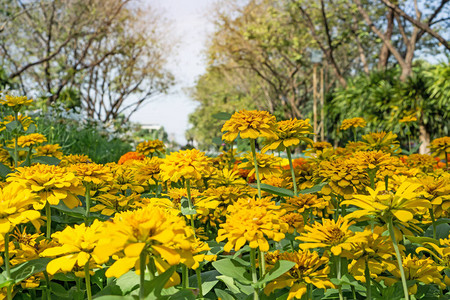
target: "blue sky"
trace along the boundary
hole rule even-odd
[[[194,86],[196,78],[205,71],[205,65],[202,52],[206,46],[208,32],[212,32],[212,25],[209,21],[207,15],[215,1],[209,0],[146,0],[154,7],[161,10],[168,19],[172,21],[173,25],[173,33],[179,42],[178,47],[174,54],[171,58],[170,69],[175,76],[177,83],[172,89],[168,95],[161,96],[151,102],[134,114],[131,118],[132,122],[137,122],[145,124],[159,124],[163,126],[170,136],[182,145],[186,143],[184,132],[188,126],[188,115],[196,108],[196,103],[190,99],[184,91],[186,88]]]

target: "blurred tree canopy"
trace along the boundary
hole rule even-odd
[[[128,117],[154,96],[165,92],[173,82],[173,76],[166,68],[168,56],[173,46],[167,36],[168,24],[157,12],[139,2],[130,0],[42,0],[38,1],[8,0],[0,0],[0,69],[3,73],[1,78],[17,84],[23,94],[42,93],[48,105],[60,99],[69,106],[81,105],[90,117],[105,121],[114,119],[124,112]]]
[[[201,104],[189,119],[193,126],[186,134],[204,148],[210,147],[212,139],[220,136],[221,122],[211,116],[221,111],[230,113],[241,108],[267,110],[281,119],[290,118],[311,118],[313,89],[311,52],[315,50],[323,54],[320,66],[324,71],[324,86],[326,93],[326,124],[329,141],[338,142],[342,137],[336,130],[343,119],[356,116],[366,117],[374,130],[399,130],[398,121],[406,112],[417,111],[418,122],[416,132],[425,147],[431,137],[448,133],[447,109],[449,105],[448,88],[449,75],[446,64],[432,66],[416,58],[439,55],[445,60],[450,48],[447,42],[450,32],[450,4],[448,0],[431,1],[421,0],[375,0],[250,0],[246,1],[230,0],[219,4],[214,10],[215,31],[211,36],[207,54],[208,71],[197,82],[190,95]]]

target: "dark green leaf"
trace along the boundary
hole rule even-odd
[[[218,297],[216,298],[219,298],[223,300],[235,300],[235,298],[231,295],[224,291],[223,290],[215,289],[214,291],[216,296]]]
[[[7,175],[13,171],[8,167],[2,163],[0,163],[0,176],[4,178],[6,178]]]
[[[245,284],[252,284],[251,275],[248,271],[248,267],[244,265],[233,259],[222,259],[212,263],[213,267],[222,274],[228,276],[237,280]]]
[[[51,207],[58,210],[63,212],[68,215],[77,218],[84,219],[85,217],[85,209],[82,207],[76,207],[72,209],[68,208],[64,203],[63,201],[60,201],[58,205],[51,205]]]
[[[328,183],[327,182],[323,182],[316,185],[311,188],[302,190],[299,191],[299,194],[307,194],[316,193],[321,191],[323,187],[324,186]]]
[[[220,275],[220,273],[215,270],[211,270],[211,271],[202,272],[201,274],[202,290],[204,295],[206,295],[219,281],[216,277]],[[197,279],[197,275],[192,275],[194,276],[189,277],[189,285],[192,287],[198,287]]]
[[[175,266],[172,266],[172,267],[168,269],[163,273],[157,276],[157,277],[150,281],[145,281],[144,286],[145,287],[139,287],[145,289],[145,295],[150,299],[160,299],[161,297],[161,292],[164,286],[170,278],[175,270]]]
[[[181,213],[184,215],[196,215],[197,213],[195,209],[194,208],[190,209],[189,206],[189,202],[187,198],[183,197],[181,199]]]
[[[39,258],[37,259],[31,260],[18,265],[11,268],[11,278],[16,282],[14,283],[18,283],[37,273],[44,271],[47,265],[52,259],[53,258]]]
[[[230,119],[231,118],[231,114],[226,112],[218,112],[220,113],[216,113],[212,115],[213,117],[214,118],[220,120],[225,120],[225,121]]]
[[[261,190],[278,196],[285,197],[293,197],[294,195],[293,191],[283,188],[273,186],[266,184],[261,184]],[[255,184],[250,184],[251,187],[256,188],[257,188],[257,185]]]
[[[257,287],[261,288],[262,287],[267,283],[277,278],[285,273],[291,269],[296,263],[291,261],[283,260],[279,260],[281,261],[277,261],[273,268],[260,279],[257,284]]]
[[[138,288],[139,284],[139,277],[134,271],[130,271],[119,277],[116,281],[116,285],[119,286],[121,290],[123,295],[125,295],[129,293]]]
[[[56,158],[57,157],[43,156],[38,156],[40,157],[35,157],[31,159],[31,163],[38,163],[48,165],[57,165],[60,163],[60,159]]]

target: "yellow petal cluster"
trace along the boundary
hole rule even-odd
[[[354,128],[360,127],[363,128],[367,126],[366,122],[363,118],[359,117],[355,117],[357,118],[347,119],[343,120],[343,121],[340,127],[340,130],[346,130],[353,127]]]
[[[216,240],[220,242],[228,239],[223,251],[230,252],[233,248],[236,252],[248,242],[251,248],[258,248],[264,252],[269,250],[269,245],[268,240],[279,241],[285,237],[285,233],[288,231],[289,225],[283,222],[280,218],[282,211],[279,210],[280,206],[275,206],[268,198],[256,199],[247,198],[237,202],[233,205],[228,207],[228,213],[226,217],[226,222],[220,226]]]
[[[188,150],[181,150],[177,152],[173,152],[165,158],[163,162],[160,166],[162,179],[165,181],[169,181],[176,182],[182,178],[187,179],[199,180],[205,175],[211,172],[210,158],[205,155],[205,153],[196,149]]]
[[[83,194],[83,189],[79,180],[74,173],[70,172],[64,168],[52,165],[37,164],[29,167],[21,167],[17,168],[17,172],[11,174],[7,179],[8,182],[16,182],[24,189],[31,191],[40,198],[40,203],[35,203],[35,208],[42,208],[45,204],[47,202],[52,205],[56,205],[62,200],[68,208],[73,208],[80,205],[81,203],[77,196]]]
[[[331,282],[328,277],[330,270],[328,263],[329,259],[325,256],[320,257],[317,252],[304,251],[300,250],[295,252],[288,252],[280,253],[277,251],[274,253],[268,253],[266,261],[268,270],[270,270],[277,261],[282,260],[292,261],[296,263],[289,271],[267,284],[263,291],[268,297],[277,289],[289,288],[288,300],[293,299],[301,299],[306,294],[308,285],[310,284],[320,289],[334,288],[334,286]]]
[[[260,111],[254,110],[250,111],[246,110],[240,110],[232,115],[230,119],[226,121],[221,130],[223,132],[222,139],[229,142],[233,142],[239,135],[243,139],[249,138],[252,139],[256,139],[259,137],[263,137],[277,139],[277,136],[274,131],[275,128],[276,118],[267,111]]]
[[[277,138],[267,138],[264,143],[266,146],[261,150],[262,154],[269,150],[280,151],[286,150],[286,148],[299,145],[301,141],[308,143],[312,143],[312,141],[307,135],[313,134],[313,128],[309,123],[309,119],[305,120],[298,120],[296,118],[277,122],[276,127],[275,133],[277,136]]]
[[[33,133],[28,135],[20,136],[18,138],[17,143],[19,147],[26,147],[33,146],[39,144],[41,144],[47,141],[46,137],[44,135],[37,133]]]
[[[151,140],[143,142],[139,143],[136,147],[137,152],[147,156],[152,156],[156,153],[157,154],[161,154],[165,153],[165,146],[163,142],[159,140]]]

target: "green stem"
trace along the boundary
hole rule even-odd
[[[436,221],[434,215],[433,208],[430,208],[429,210],[431,219],[432,221],[433,237],[433,239],[436,239]]]
[[[31,145],[28,152],[25,160],[25,164],[26,166],[30,166],[31,164],[31,152],[32,154],[33,145]]]
[[[147,252],[144,250],[143,250],[140,255],[139,261],[140,265],[140,282],[139,299],[145,299],[145,287],[144,289],[145,279],[146,262],[146,258]]]
[[[47,239],[51,239],[51,208],[49,202],[47,201],[45,205],[46,219],[47,219],[46,224],[46,237]]]
[[[252,248],[251,247],[250,252],[251,265],[252,277],[252,281],[255,285],[256,284],[258,280],[256,266],[256,249]],[[254,295],[253,299],[256,300],[260,299],[259,298],[259,294],[258,296],[259,290],[259,289],[255,287],[254,288]]]
[[[47,300],[51,300],[51,293],[50,280],[47,271],[43,271],[44,276],[46,281],[46,294]],[[77,287],[79,291],[79,280],[77,280]]]
[[[257,160],[255,146],[255,139],[250,139],[251,150],[252,152],[254,162],[255,172],[255,176],[257,181],[258,195],[258,196],[261,200],[261,185],[259,173]]]
[[[354,142],[357,142],[357,136],[356,127],[353,127]]]
[[[265,274],[265,252],[264,252],[259,249],[258,248],[259,253],[260,271],[260,277],[263,277]]]
[[[408,136],[408,143],[409,155],[413,154],[411,152],[411,147],[410,134],[406,135]]]
[[[86,289],[87,297],[88,300],[92,300],[91,282],[90,279],[90,270],[89,261],[85,264],[84,268],[85,276]]]
[[[409,300],[408,288],[407,285],[406,278],[404,270],[402,263],[402,259],[397,241],[395,235],[392,217],[391,216],[388,220],[388,228],[391,239],[393,243],[394,248],[398,262],[399,267],[401,275],[402,283],[405,299],[405,300]]]
[[[90,224],[89,218],[90,218],[91,199],[90,192],[90,185],[91,184],[87,183],[85,185],[86,192],[85,190],[85,201],[86,205],[85,220],[86,225],[89,226]]]
[[[201,275],[200,267],[195,270],[197,279],[197,283],[199,292],[199,295],[197,295],[201,298],[203,298],[202,282]]]
[[[188,269],[186,265],[182,264],[182,287],[185,289],[189,288],[189,282]]]
[[[18,165],[18,158],[19,160],[18,153],[18,136],[16,131],[14,134],[14,165],[16,169]],[[19,122],[18,117],[18,112],[16,111],[14,112],[15,116],[15,120],[18,122]]]
[[[341,260],[339,256],[334,256],[335,265],[336,269],[336,277],[339,281],[341,278]],[[341,300],[345,299],[343,297],[342,289],[340,285],[338,288],[339,295],[339,299]]]
[[[366,257],[365,264],[365,271],[366,289],[366,298],[367,300],[371,300],[371,281],[370,270],[368,265],[368,261]]]
[[[150,278],[150,280],[153,280],[155,278],[156,268],[153,257],[151,256],[149,256],[149,261],[147,265],[149,270]]]
[[[9,250],[9,233],[6,233],[4,238],[5,248],[4,259],[6,275],[6,279],[9,280],[11,279],[10,269]],[[12,300],[12,289],[13,285],[12,282],[10,282],[7,287],[7,298],[8,300]]]
[[[298,196],[298,193],[296,180],[295,173],[292,161],[291,150],[290,152],[290,147],[287,147],[286,149],[289,162],[291,173],[293,183],[294,193],[295,196]]]
[[[188,199],[189,210],[191,210],[193,209],[193,205],[191,197],[191,190],[190,179],[186,179],[185,181],[187,193]],[[194,234],[194,238],[196,238],[195,224],[194,219],[194,215],[189,215],[191,226],[193,229]]]

